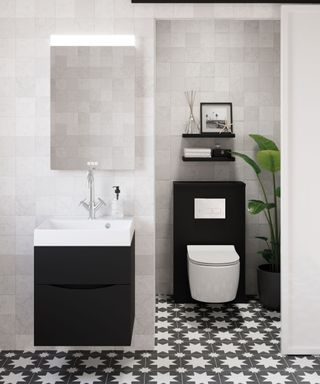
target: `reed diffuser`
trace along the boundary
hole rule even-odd
[[[194,116],[193,109],[196,96],[196,90],[193,90],[185,92],[186,98],[189,106],[190,112],[188,120],[186,124],[185,133],[188,134],[195,134],[200,133],[200,127]]]

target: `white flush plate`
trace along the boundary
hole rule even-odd
[[[226,219],[226,207],[225,209],[226,204],[224,198],[194,198],[194,219]]]

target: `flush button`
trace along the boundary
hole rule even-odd
[[[226,199],[222,198],[195,198],[194,201],[194,219],[226,219],[226,208],[225,210]]]

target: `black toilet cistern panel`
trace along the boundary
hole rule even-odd
[[[245,301],[245,198],[245,184],[241,182],[182,182],[173,182],[174,196],[174,298],[176,302],[192,302],[189,285],[187,265],[187,245],[234,245],[236,250],[240,257],[240,278],[238,292],[236,299],[237,302]],[[195,219],[195,200],[196,198],[225,199],[225,218]]]

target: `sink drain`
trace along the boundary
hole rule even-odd
[[[109,229],[111,227],[111,223],[106,223],[105,226],[106,229]]]

